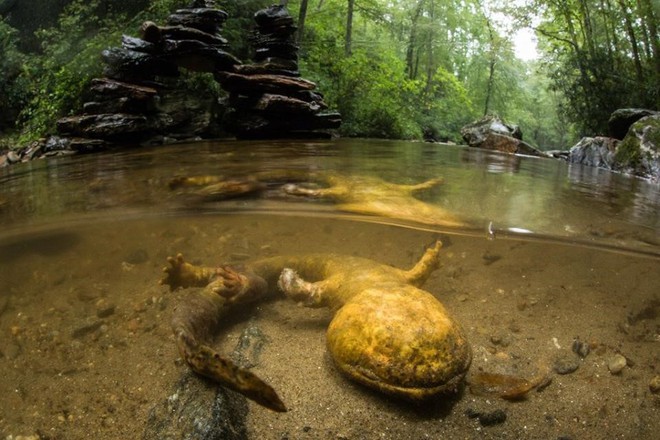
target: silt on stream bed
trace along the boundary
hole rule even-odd
[[[475,375],[490,374],[529,380],[546,371],[547,381],[518,400],[506,400],[466,386],[458,394],[422,405],[396,401],[349,381],[336,370],[326,351],[324,333],[331,316],[327,310],[302,308],[284,298],[260,303],[233,313],[216,339],[216,348],[227,355],[234,351],[244,330],[258,328],[264,345],[258,352],[247,352],[256,372],[277,390],[290,410],[280,415],[247,401],[244,430],[249,438],[269,439],[570,438],[650,438],[660,429],[658,381],[660,284],[657,258],[550,242],[431,232],[336,218],[239,214],[135,219],[58,225],[1,239],[0,246],[0,369],[0,435],[4,438],[80,439],[85,438],[140,438],[148,427],[150,410],[172,395],[173,387],[189,372],[176,350],[169,323],[173,307],[186,296],[184,291],[170,292],[158,283],[167,256],[182,252],[193,261],[210,265],[273,255],[327,252],[361,256],[399,267],[409,267],[437,237],[444,241],[440,266],[423,287],[438,297],[465,329],[475,355],[467,382],[475,383]],[[213,404],[213,397],[200,397],[202,404]]]

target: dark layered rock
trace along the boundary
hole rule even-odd
[[[223,24],[229,15],[221,10],[213,8],[202,7],[198,8],[178,9],[175,13],[170,15],[168,21],[168,25],[173,26],[181,26],[196,29],[209,34],[214,34],[220,32]]]
[[[57,130],[60,134],[70,136],[80,136],[90,138],[97,138],[110,140],[121,141],[130,138],[137,140],[135,136],[139,134],[146,135],[152,134],[160,128],[158,124],[144,115],[140,115],[119,113],[113,113],[109,114],[96,114],[73,116],[62,118],[57,121]]]
[[[182,440],[189,439],[212,440],[244,440],[248,439],[246,424],[248,406],[243,396],[211,383],[191,373],[186,373],[173,388],[168,396],[153,406],[149,413],[142,436],[142,440]]]
[[[280,93],[284,95],[312,90],[317,86],[312,82],[301,78],[296,78],[273,74],[263,74],[249,75],[237,74],[226,72],[216,72],[215,76],[221,84],[224,89],[233,93],[256,96],[265,93]]]
[[[63,136],[90,139],[86,147],[75,151],[90,151],[96,147],[106,149],[109,143],[153,143],[162,140],[201,136],[216,136],[219,132],[217,120],[222,112],[217,101],[211,97],[194,97],[175,86],[169,78],[179,77],[181,67],[189,70],[205,72],[214,72],[233,69],[242,62],[225,51],[228,42],[219,33],[227,17],[225,12],[215,8],[215,2],[194,0],[188,8],[178,10],[170,16],[166,26],[159,26],[152,22],[145,22],[141,28],[141,38],[123,35],[121,47],[108,48],[102,52],[102,58],[106,66],[104,71],[105,77],[94,79],[89,90],[90,100],[83,104],[83,114],[62,118],[57,123],[58,133]]]
[[[312,115],[299,115],[293,118],[285,114],[275,117],[271,117],[251,111],[243,112],[234,110],[227,115],[227,120],[232,126],[237,137],[244,139],[261,139],[286,137],[287,138],[319,138],[330,137],[329,130],[339,129],[341,123],[341,115],[335,112],[319,113]]]
[[[139,83],[148,80],[153,80],[156,76],[177,77],[179,76],[178,66],[173,62],[162,57],[144,52],[140,52],[124,48],[113,48],[102,51],[101,57],[105,64],[104,75],[107,77],[120,80]]]
[[[316,84],[300,77],[298,66],[298,47],[295,43],[293,37],[297,29],[291,16],[284,5],[274,5],[256,12],[254,18],[257,25],[251,40],[254,50],[254,63],[237,66],[233,71],[215,71],[215,78],[230,95],[229,101],[233,108],[226,121],[238,138],[329,137],[341,125],[341,116],[337,113],[322,113],[327,107],[321,93],[315,92]]]
[[[226,51],[228,41],[219,34],[228,15],[211,0],[193,0],[188,7],[172,13],[163,27],[149,20],[141,26],[140,37],[123,35],[120,47],[105,49],[101,55],[105,64],[104,77],[92,80],[81,114],[61,118],[56,124],[58,136],[42,139],[19,151],[0,155],[2,165],[48,156],[101,151],[120,145],[160,144],[174,140],[225,135],[222,124],[226,106],[212,95],[191,94],[176,85],[181,69],[213,73],[215,78],[230,95],[228,101],[233,108],[226,120],[229,124],[228,130],[242,138],[329,137],[342,122],[339,113],[322,113],[327,108],[322,94],[315,91],[316,84],[299,77],[297,48],[292,37],[296,30],[292,18],[284,6],[272,6],[256,13],[257,28],[252,38],[255,49],[255,63],[246,65]]]
[[[649,109],[626,108],[624,109],[618,109],[612,113],[609,119],[608,124],[609,134],[611,137],[622,141],[627,134],[630,127],[636,122],[644,117],[660,113]]]
[[[226,48],[228,45],[228,41],[219,35],[207,33],[194,28],[189,28],[182,26],[166,26],[162,27],[151,21],[146,21],[142,26],[140,31],[142,38],[135,40],[140,40],[146,43],[150,43],[155,46],[167,40],[195,40],[219,48]]]
[[[511,154],[520,154],[547,157],[545,153],[533,147],[522,140],[522,133],[519,127],[515,125],[508,124],[496,116],[489,115],[474,123],[464,126],[461,130],[461,134],[463,138],[469,146],[503,152]]]

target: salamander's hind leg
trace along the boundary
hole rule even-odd
[[[442,247],[442,242],[438,239],[434,246],[427,249],[421,259],[416,263],[414,267],[407,271],[403,271],[408,282],[413,285],[419,287],[425,282],[433,271],[439,267],[439,252]]]

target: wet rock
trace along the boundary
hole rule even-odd
[[[614,156],[618,142],[616,139],[605,137],[584,137],[574,146],[570,149],[568,157],[568,162],[578,164],[597,167],[610,168],[614,162]]]
[[[497,345],[503,347],[507,347],[511,344],[512,340],[512,338],[510,334],[503,332],[502,332],[491,335],[490,340],[492,344]]]
[[[321,113],[326,107],[322,95],[312,92],[316,86],[313,82],[299,78],[298,63],[298,48],[293,38],[296,29],[294,21],[284,5],[273,5],[255,13],[254,18],[257,25],[255,31],[250,40],[254,49],[254,64],[236,66],[233,72],[215,72],[215,78],[225,90],[230,92],[230,103],[233,109],[226,118],[227,124],[239,138],[328,137],[332,135],[331,131],[339,127],[342,119],[337,112],[329,116]]]
[[[57,129],[59,133],[65,135],[78,136],[86,138],[99,138],[109,140],[122,140],[138,134],[147,135],[158,130],[160,123],[159,121],[148,118],[144,115],[139,115],[123,113],[100,114],[86,115],[64,117],[57,121]]]
[[[341,116],[337,113],[321,113],[308,117],[301,116],[294,118],[288,118],[282,119],[279,117],[275,119],[269,119],[261,115],[254,113],[229,112],[227,116],[227,121],[232,124],[233,129],[238,136],[245,139],[274,138],[301,138],[305,137],[312,138],[326,138],[332,135],[325,130],[332,130],[338,128],[341,123]]]
[[[99,318],[106,318],[113,315],[116,309],[116,305],[112,303],[108,303],[106,300],[102,299],[96,302],[96,316]]]
[[[251,319],[247,326],[241,334],[237,345],[232,353],[232,358],[237,364],[243,368],[253,368],[259,364],[259,358],[264,346],[269,341],[266,336],[256,324],[255,320]]]
[[[627,360],[623,355],[619,354],[615,354],[615,355],[608,359],[607,364],[609,370],[611,374],[619,374],[625,368],[627,364]]]
[[[193,28],[209,34],[217,34],[221,29],[228,16],[227,12],[213,8],[192,8],[190,9],[178,9],[175,13],[170,15],[168,19],[168,25],[174,26],[179,25],[185,27]]]
[[[575,338],[571,346],[572,351],[582,358],[583,358],[587,357],[590,352],[591,348],[589,343],[582,341],[578,338]]]
[[[481,412],[470,408],[466,411],[466,415],[470,418],[477,418],[482,426],[490,426],[503,423],[505,422],[507,417],[505,411],[498,409],[488,412]]]
[[[247,439],[246,419],[248,407],[246,400],[243,396],[216,385],[189,372],[184,374],[175,386],[169,396],[158,403],[150,410],[145,428],[141,440],[180,440],[189,439],[212,440],[240,440]]]
[[[165,40],[162,50],[162,56],[180,66],[192,71],[207,72],[213,72],[217,70],[233,70],[235,66],[242,63],[237,58],[221,49],[196,40]]]
[[[216,34],[211,34],[192,28],[181,26],[166,26],[162,27],[152,22],[148,21],[141,26],[140,32],[142,37],[141,40],[151,43],[155,45],[160,44],[165,40],[195,40],[219,48],[226,48],[229,42],[224,38]]]
[[[572,353],[565,350],[562,350],[555,358],[553,365],[553,368],[556,373],[563,375],[572,373],[576,371],[579,367],[580,363],[578,358]]]
[[[111,147],[112,143],[102,139],[98,139],[81,137],[72,137],[50,136],[42,144],[42,146],[38,153],[39,157],[83,153],[91,153],[104,151]]]
[[[651,393],[656,394],[660,393],[660,375],[657,375],[653,377],[649,383],[649,389]]]
[[[266,74],[254,75],[245,75],[226,72],[216,72],[215,77],[225,90],[236,93],[248,95],[257,95],[265,93],[283,94],[296,93],[309,90],[313,90],[316,86],[313,82],[300,78],[294,78],[281,75]]]
[[[111,78],[131,82],[139,82],[147,80],[152,80],[157,76],[178,77],[180,73],[177,65],[172,62],[158,56],[123,48],[111,48],[103,51],[101,55],[103,60],[107,65],[104,71],[104,75]]]
[[[617,109],[612,113],[608,122],[609,136],[622,141],[627,134],[630,127],[636,122],[644,117],[660,113],[658,112],[646,109],[630,108],[623,109]]]
[[[660,181],[660,113],[645,117],[632,124],[627,134],[618,146],[614,157],[615,161],[614,169],[628,173],[652,179],[656,181]]]
[[[519,127],[515,125],[511,125],[505,122],[497,116],[488,115],[478,121],[464,126],[461,130],[461,135],[468,145],[472,147],[493,150],[513,154],[523,154],[547,157],[547,155],[526,143],[522,139],[522,133]]]
[[[119,99],[123,98],[137,102],[153,102],[158,95],[158,91],[152,87],[143,86],[106,78],[96,78],[91,81],[90,91],[99,99]]]
[[[278,115],[285,114],[293,116],[302,115],[315,115],[321,108],[319,104],[315,102],[308,102],[291,97],[279,95],[267,94],[262,94],[258,99],[253,99],[243,96],[237,96],[231,102],[234,107],[241,110],[251,110],[260,112],[266,115]]]
[[[86,322],[80,325],[73,330],[72,334],[72,338],[78,339],[95,332],[103,325],[103,321],[98,319],[88,319]]]

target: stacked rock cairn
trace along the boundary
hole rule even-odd
[[[314,137],[330,137],[333,130],[341,125],[341,115],[335,112],[322,112],[328,108],[323,99],[323,95],[315,91],[316,85],[312,82],[301,78],[298,69],[298,47],[294,42],[294,35],[297,29],[291,16],[284,5],[273,5],[256,13],[254,17],[257,26],[251,39],[254,50],[254,63],[236,66],[233,70],[216,71],[214,75],[223,88],[230,93],[230,105],[233,109],[228,118],[228,125],[232,127],[239,138]]]
[[[104,50],[101,55],[105,64],[104,77],[92,80],[90,90],[91,100],[83,105],[83,114],[60,119],[57,123],[57,130],[63,137],[46,142],[45,149],[67,148],[74,150],[95,150],[108,145],[146,142],[163,143],[172,140],[202,136],[212,136],[216,131],[213,112],[208,109],[218,108],[215,102],[201,102],[191,99],[186,92],[176,85],[175,79],[180,75],[179,67],[201,72],[212,72],[225,69],[231,70],[242,62],[225,51],[228,43],[220,34],[228,13],[216,8],[212,0],[194,0],[188,8],[178,10],[169,16],[166,26],[158,26],[152,22],[145,22],[141,28],[141,38],[122,36],[122,46]]]
[[[326,107],[321,94],[314,92],[315,84],[299,77],[297,65],[297,48],[291,40],[296,26],[284,7],[274,6],[258,12],[255,16],[258,26],[254,39],[256,47],[255,64],[246,65],[226,51],[228,41],[219,34],[229,14],[217,8],[214,0],[193,0],[188,8],[178,10],[170,15],[165,26],[159,26],[152,22],[142,24],[140,38],[123,35],[121,46],[104,50],[101,55],[105,64],[104,77],[93,79],[89,91],[90,100],[84,104],[82,114],[62,118],[56,122],[59,136],[52,136],[23,149],[17,161],[47,156],[97,151],[116,145],[165,143],[174,140],[201,137],[215,137],[225,131],[242,138],[275,138],[300,136],[327,137],[342,121],[337,113],[320,113]],[[221,122],[224,109],[211,95],[205,103],[178,87],[176,81],[181,67],[194,71],[212,73],[221,86],[230,93],[230,103],[233,107],[229,118]]]

